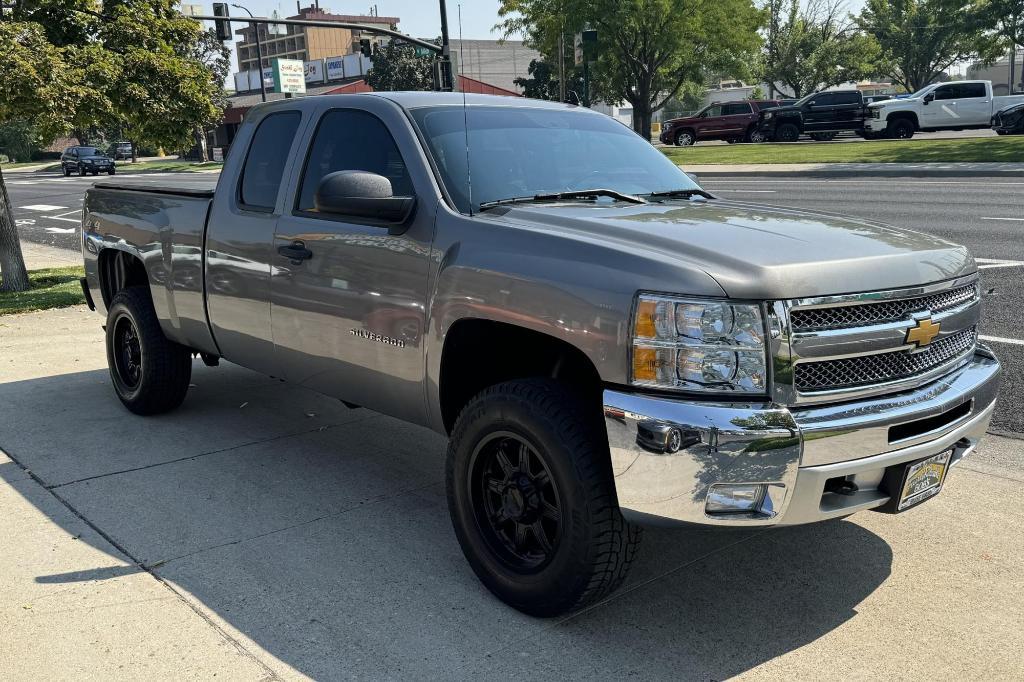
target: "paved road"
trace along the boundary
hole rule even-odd
[[[941,131],[916,134],[913,140],[924,141],[939,139],[956,139],[986,137],[997,137],[996,133],[989,129],[979,129],[975,130],[951,131]],[[805,136],[801,138],[798,144],[833,144],[843,142],[865,142],[864,138],[852,133],[842,133],[834,140],[830,142],[817,142]],[[730,143],[723,140],[707,140],[696,143],[701,146],[712,145],[725,145]]]
[[[709,189],[731,199],[797,207],[858,216],[932,233],[968,246],[981,264],[986,292],[983,335],[1008,341],[990,341],[1007,367],[1003,396],[1017,395],[1024,391],[1024,332],[1019,313],[1024,295],[1024,178],[915,179],[858,177],[846,179],[764,177],[760,178],[701,175],[700,180]],[[78,250],[80,241],[77,233],[83,190],[97,180],[109,182],[110,178],[64,178],[56,174],[10,174],[5,176],[23,239]],[[207,186],[216,181],[216,174],[164,173],[117,176],[118,182]],[[1024,414],[1016,403],[1004,398],[993,421],[993,429],[1024,434]]]
[[[156,185],[166,184],[196,186],[204,186],[215,182],[218,175],[203,173],[167,173],[131,174],[125,173],[112,177],[107,176],[87,177],[72,176],[65,178],[59,173],[15,173],[7,172],[4,177],[21,237],[30,241],[75,250],[80,248],[79,231],[84,190],[96,182],[126,182]]]
[[[960,180],[955,179],[873,178],[860,176],[855,179],[781,178],[768,175],[760,178],[701,175],[699,180],[709,190],[724,198],[852,215],[922,231],[965,244],[979,260],[985,292],[982,333],[1003,361],[1006,370],[1001,402],[993,422],[993,429],[1024,434],[1024,416],[1017,401],[1008,398],[1024,393],[1024,329],[1020,315],[1024,292],[1024,179],[969,178]]]

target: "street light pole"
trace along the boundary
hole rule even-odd
[[[263,77],[262,56],[262,51],[259,33],[259,24],[252,22],[250,25],[254,31],[257,53],[258,64],[257,65],[258,76],[260,85],[261,99],[263,102],[267,102],[265,82]],[[232,4],[232,7],[246,11],[251,18],[255,18],[252,12],[245,7],[238,4]]]

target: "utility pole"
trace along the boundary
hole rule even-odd
[[[564,54],[565,50],[564,43],[564,32],[560,32],[558,43],[559,54],[558,65],[559,89],[559,102],[565,102],[566,98],[565,75]]]
[[[439,0],[440,7],[441,29],[441,36],[442,42],[440,58],[440,90],[446,92],[453,92],[453,77],[451,65],[448,22],[447,17],[446,4],[445,0]]]
[[[263,74],[262,57],[262,51],[259,33],[259,25],[256,23],[249,23],[254,32],[258,60],[257,69],[260,86],[261,97],[261,101],[266,102],[266,88]],[[238,4],[232,4],[233,7],[246,11],[251,18],[255,18],[252,12],[245,7]]]

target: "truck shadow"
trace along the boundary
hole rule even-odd
[[[160,577],[215,621],[221,621],[274,658],[255,650],[275,671],[289,667],[314,678],[372,677],[473,678],[530,674],[536,676],[634,675],[645,678],[723,679],[819,639],[855,616],[857,608],[890,574],[892,552],[883,539],[848,520],[768,532],[650,529],[627,585],[606,603],[564,619],[544,621],[526,617],[500,603],[481,586],[463,559],[448,520],[443,490],[444,441],[434,434],[363,410],[352,410],[321,396],[229,366],[211,370],[196,364],[193,390],[180,411],[147,420],[129,415],[113,396],[105,369],[0,384],[0,400],[8,417],[0,428],[0,447],[18,462],[0,466],[0,479],[24,483],[25,469],[129,556],[124,557],[96,532],[80,538],[124,561],[114,568],[81,567],[66,573],[36,576],[35,582],[54,585],[111,580],[145,569]],[[50,519],[70,532],[81,525],[71,512],[50,504]]]

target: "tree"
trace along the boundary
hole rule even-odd
[[[799,0],[769,0],[768,9],[769,15],[768,36],[762,54],[761,77],[775,88],[788,90],[790,95],[796,98],[817,90],[864,78],[873,72],[878,53],[878,47],[874,39],[860,32],[844,9],[844,0],[810,0],[801,8]]]
[[[912,93],[934,81],[954,64],[974,58],[989,62],[995,58],[999,50],[999,41],[986,32],[984,23],[985,17],[971,5],[943,0],[868,0],[857,20],[857,24],[876,39],[881,48],[878,69]]]
[[[197,128],[220,120],[223,102],[223,78],[227,72],[226,50],[213,49],[203,26],[179,13],[176,0],[107,0],[100,5],[92,0],[21,0],[0,24],[0,123],[16,119],[26,121],[49,139],[72,130],[87,131],[113,125],[134,141],[172,148],[186,147]],[[0,174],[0,290],[25,290],[29,284],[3,180]]]
[[[394,91],[401,90],[424,91],[433,89],[433,54],[420,55],[413,44],[393,38],[386,46],[377,48],[373,55],[373,65],[366,77],[366,82],[376,91]]]
[[[559,35],[570,38],[585,27],[597,30],[597,56],[592,73],[592,89],[609,102],[627,101],[633,108],[633,129],[645,137],[649,137],[652,114],[660,109],[688,83],[701,83],[707,71],[723,71],[742,76],[759,47],[760,39],[757,33],[763,14],[747,0],[503,0],[498,12],[502,20],[497,26],[506,37],[520,33],[544,55],[556,54]]]
[[[560,89],[557,65],[543,59],[539,60],[533,59],[528,66],[529,78],[518,77],[514,80],[515,84],[523,88],[523,96],[530,98],[558,101]],[[566,65],[567,77],[565,92],[575,91],[582,96],[583,90],[583,81],[582,68]]]

